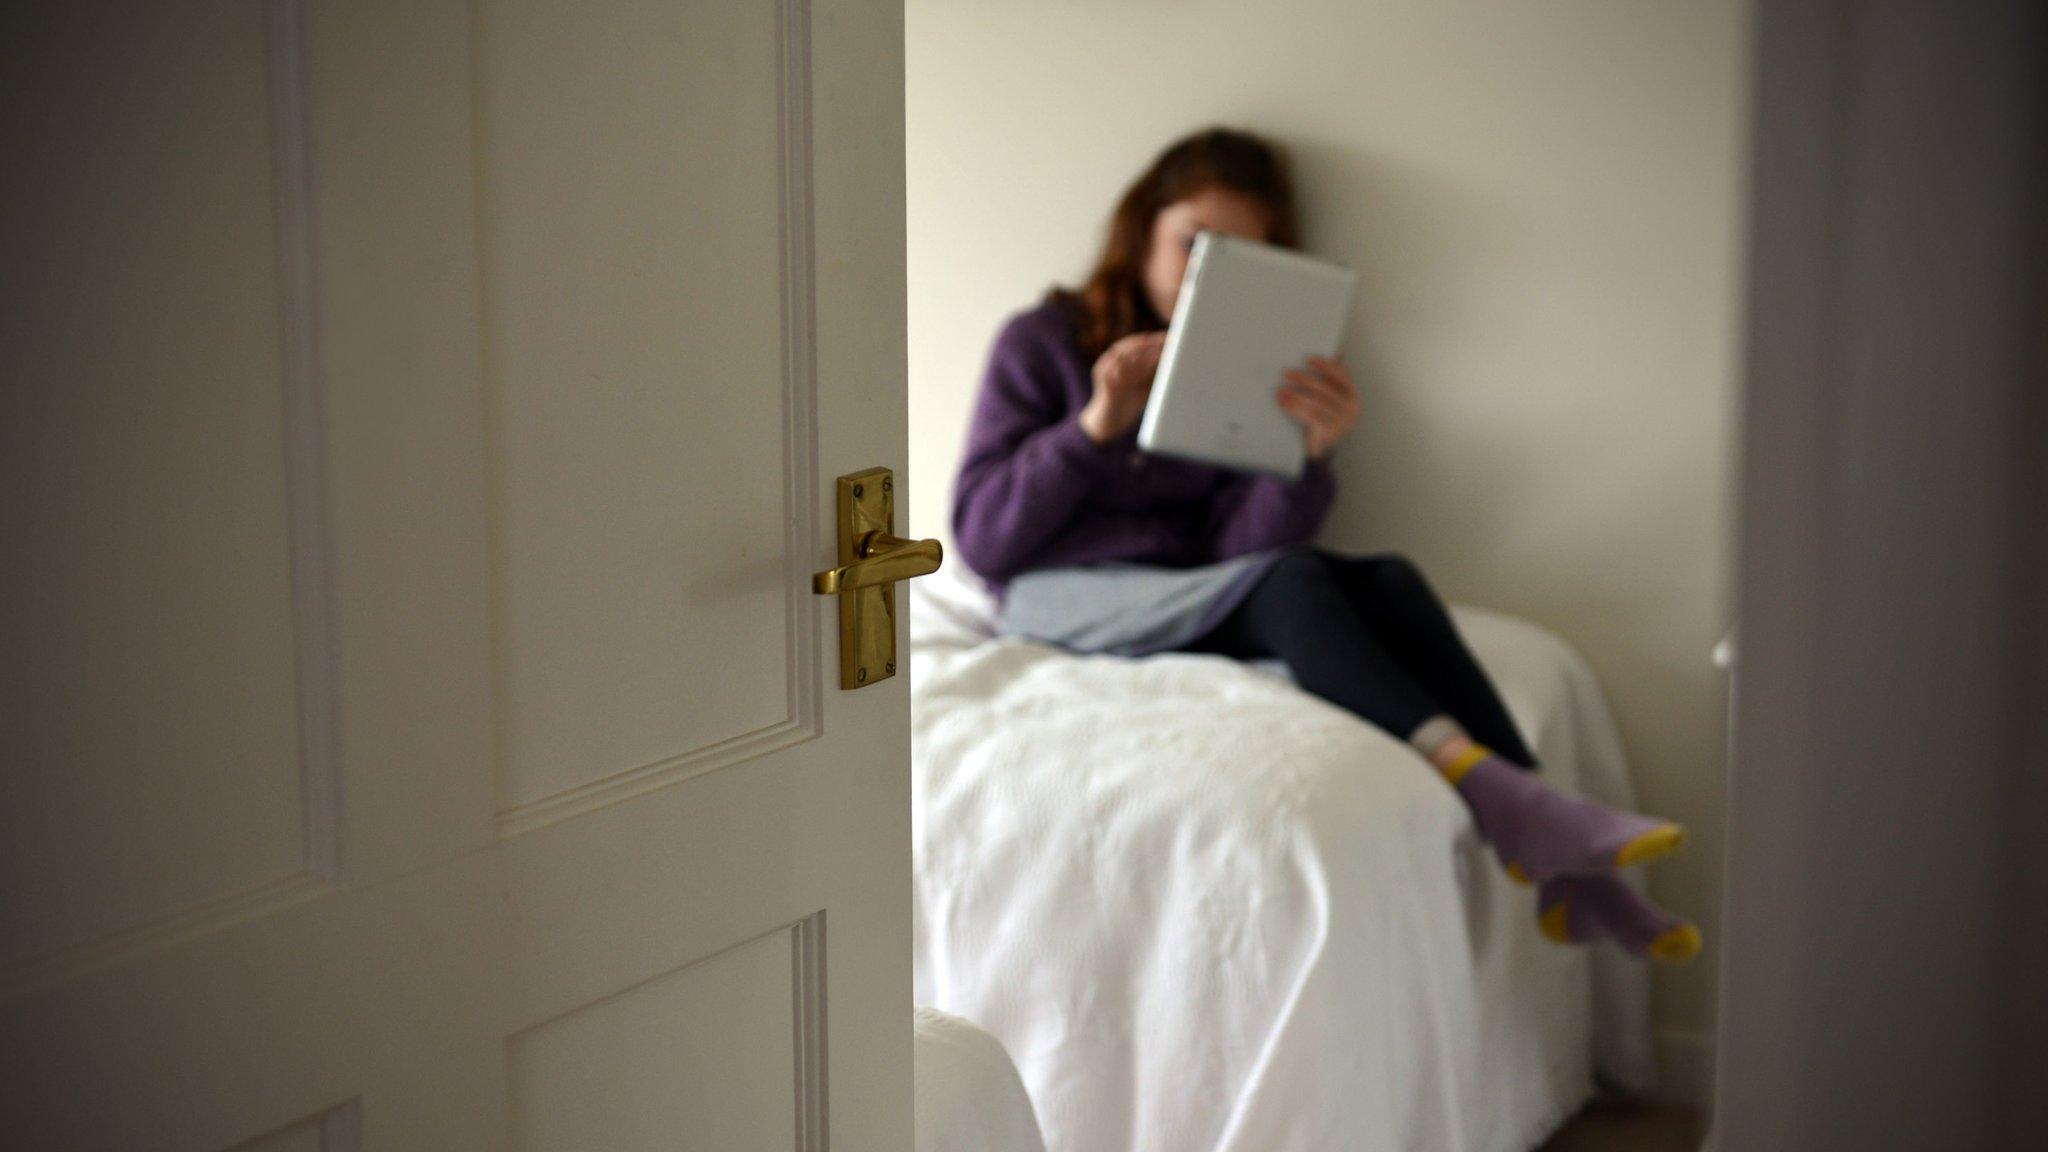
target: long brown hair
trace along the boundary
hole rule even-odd
[[[1270,243],[1291,248],[1298,242],[1293,192],[1283,158],[1276,147],[1248,133],[1212,127],[1171,144],[1122,196],[1111,219],[1106,243],[1091,274],[1078,289],[1054,288],[1047,297],[1068,307],[1076,320],[1082,347],[1093,357],[1130,333],[1164,328],[1165,321],[1150,304],[1143,287],[1143,270],[1157,216],[1173,203],[1218,186],[1257,201],[1267,210]]]

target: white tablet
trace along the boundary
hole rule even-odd
[[[1355,272],[1284,249],[1205,231],[1196,238],[1139,431],[1138,445],[1146,451],[1296,478],[1306,462],[1303,429],[1277,406],[1275,395],[1287,368],[1298,367],[1310,355],[1334,357],[1342,338],[1356,282]]]

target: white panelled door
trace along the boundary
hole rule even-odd
[[[838,689],[836,603],[811,594],[810,573],[836,563],[833,478],[881,464],[905,476],[901,7],[873,0],[97,0],[6,7],[0,179],[0,758],[0,1144],[11,1149],[900,1149],[909,1133],[908,702],[903,677],[847,693]]]

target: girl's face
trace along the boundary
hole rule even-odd
[[[1259,201],[1223,187],[1211,186],[1165,207],[1155,219],[1143,270],[1143,285],[1148,300],[1159,317],[1170,322],[1196,234],[1206,230],[1261,242],[1269,241],[1268,212]]]

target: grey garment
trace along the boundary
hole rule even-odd
[[[1205,635],[1240,603],[1283,550],[1267,550],[1200,567],[1172,568],[1119,562],[1033,571],[1012,579],[1004,591],[1001,618],[1002,632],[1054,644],[1072,651],[1137,656],[1182,648]]]

